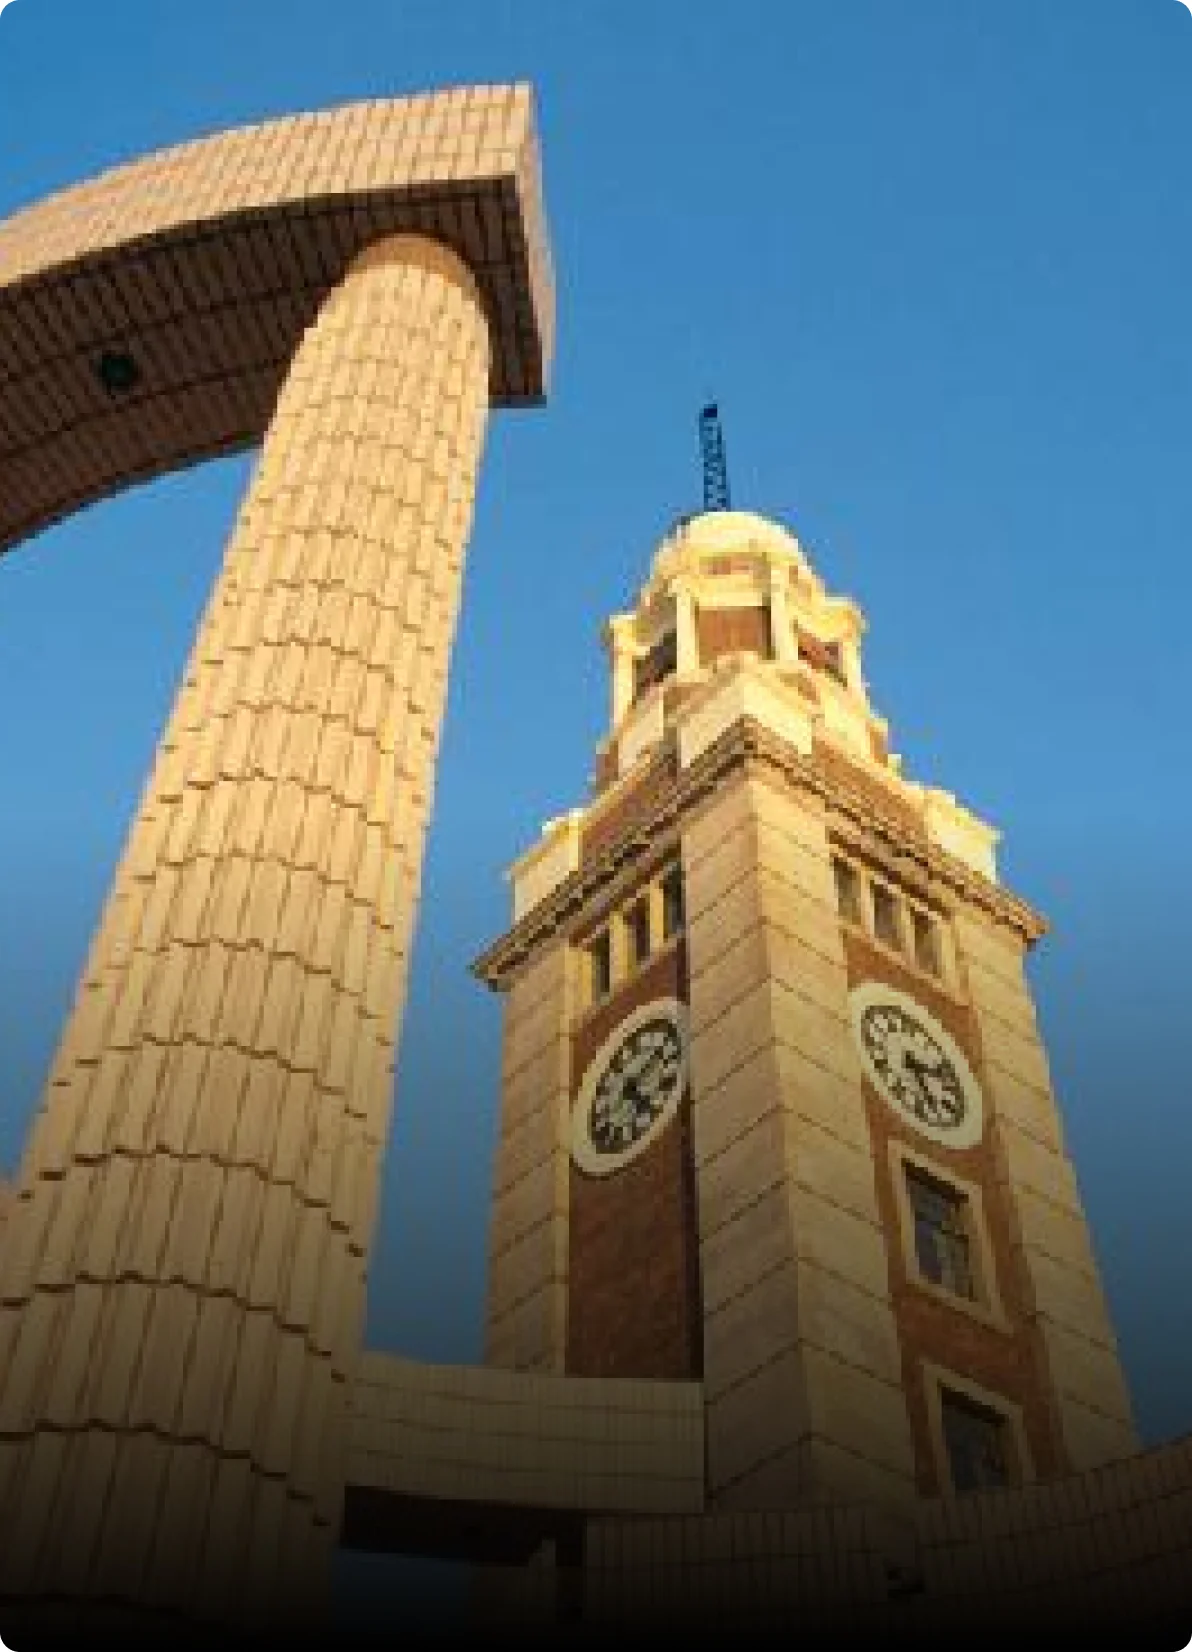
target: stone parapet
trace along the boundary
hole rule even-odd
[[[348,1497],[367,1489],[394,1495],[592,1513],[619,1511],[626,1513],[699,1512],[704,1503],[703,1396],[699,1383],[583,1378],[505,1372],[479,1367],[429,1365],[371,1352],[361,1357],[349,1403]]]

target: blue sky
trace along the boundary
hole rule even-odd
[[[0,215],[141,151],[268,115],[462,82],[528,79],[535,85],[559,292],[558,354],[547,406],[493,417],[487,447],[454,662],[370,1300],[369,1341],[433,1360],[478,1358],[500,1009],[465,967],[509,917],[503,870],[551,814],[582,800],[608,703],[600,622],[631,601],[666,526],[700,501],[696,413],[713,396],[724,414],[734,504],[776,516],[795,529],[830,586],[857,598],[870,616],[866,674],[911,776],[948,787],[1003,829],[1002,872],[1055,926],[1031,966],[1057,1087],[1145,1439],[1192,1431],[1192,1316],[1187,1311],[1192,1095],[1185,1055],[1192,900],[1188,862],[1192,439],[1192,14],[1175,0],[685,0],[339,0],[209,0],[200,8],[144,0],[17,0],[0,16]],[[251,462],[247,457],[166,479],[81,514],[0,562],[0,1168],[11,1171]]]

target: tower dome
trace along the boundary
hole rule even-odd
[[[813,571],[796,537],[784,526],[757,513],[744,511],[714,510],[683,518],[665,537],[656,551],[651,571],[651,581],[662,580],[685,568],[714,565],[717,559],[732,556],[758,557],[790,564],[802,575],[814,578]]]

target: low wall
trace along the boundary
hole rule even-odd
[[[429,1532],[428,1553],[450,1551],[484,1565],[476,1608],[481,1621],[542,1627],[560,1619],[598,1631],[676,1626],[704,1632],[819,1632],[833,1640],[929,1645],[982,1631],[1081,1636],[1083,1643],[1176,1649],[1192,1638],[1192,1435],[1086,1473],[1018,1488],[890,1506],[824,1503],[793,1508],[718,1513],[705,1510],[702,1387],[698,1384],[585,1379],[421,1363],[370,1353],[361,1360],[352,1400],[348,1494],[359,1546],[400,1549]]]
[[[359,1364],[351,1401],[348,1485],[351,1492],[373,1491],[407,1497],[584,1512],[695,1512],[703,1507],[703,1393],[697,1383],[610,1380],[516,1373],[487,1368],[431,1365],[380,1354],[364,1354]]]
[[[639,1521],[593,1520],[587,1527],[583,1620],[606,1625],[685,1623],[729,1629],[856,1631],[858,1639],[921,1643],[976,1629],[1080,1634],[1099,1645],[1184,1647],[1192,1635],[1192,1436],[1096,1470],[1036,1486],[922,1502],[898,1518],[861,1505]]]

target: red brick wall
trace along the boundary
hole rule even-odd
[[[768,607],[757,606],[746,608],[698,610],[696,618],[698,656],[701,666],[707,666],[725,654],[738,651],[748,651],[768,659],[772,651]]]
[[[873,777],[861,763],[851,761],[835,748],[821,741],[815,741],[814,752],[816,767],[823,772],[828,780],[849,787],[897,822],[910,835],[926,843],[927,834],[921,814],[914,804],[899,797],[894,790]]]
[[[700,1375],[702,1338],[688,1099],[641,1157],[606,1178],[590,1177],[570,1166],[569,1274],[566,1370],[575,1375],[686,1379]],[[645,965],[609,1002],[590,1014],[577,1028],[572,1049],[572,1095],[577,1092],[588,1063],[607,1035],[631,1011],[659,996],[686,999],[686,956],[682,940]]]
[[[581,827],[581,858],[585,866],[640,821],[646,819],[661,803],[674,786],[678,771],[673,757],[664,755],[648,766],[644,775]]]
[[[924,1359],[940,1365],[1019,1405],[1035,1470],[1040,1476],[1062,1472],[1066,1465],[1053,1423],[1041,1347],[1030,1318],[1027,1289],[1012,1248],[1009,1215],[998,1187],[988,1135],[989,1105],[986,1089],[986,1129],[981,1143],[959,1151],[940,1147],[902,1121],[865,1080],[864,1091],[873,1145],[879,1209],[887,1234],[891,1288],[915,1452],[918,1488],[927,1495],[941,1490],[928,1432]],[[980,1188],[999,1295],[1009,1330],[988,1325],[915,1286],[905,1268],[889,1149],[890,1140],[902,1142],[916,1154]],[[864,980],[880,980],[910,994],[937,1018],[962,1049],[979,1080],[982,1076],[979,1040],[972,1011],[865,939],[846,930],[845,949],[850,987]]]

